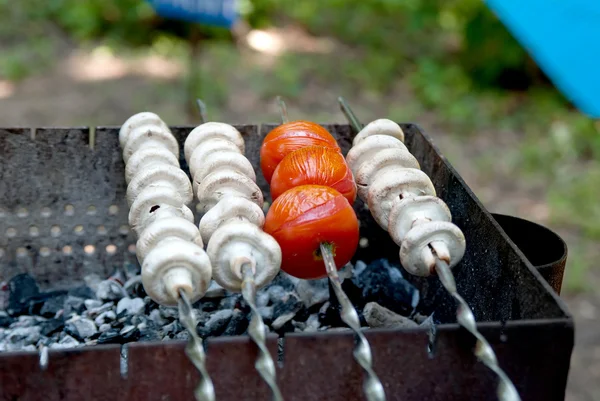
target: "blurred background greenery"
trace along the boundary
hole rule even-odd
[[[327,122],[344,122],[335,99],[343,94],[364,122],[382,117],[419,123],[491,211],[518,215],[553,227],[568,241],[570,254],[562,293],[574,309],[595,322],[600,273],[595,262],[600,254],[600,124],[579,113],[551,84],[540,69],[480,0],[240,0],[244,18],[232,32],[161,19],[144,0],[21,0],[17,1],[0,0],[0,126],[118,125],[131,115],[145,109],[156,112],[171,125],[198,122],[197,116],[190,113],[189,95],[201,97],[208,103],[210,118],[231,123],[277,121],[274,96],[285,96],[291,117]],[[600,388],[580,399],[574,396],[589,380],[571,386],[570,400],[600,400]],[[190,57],[191,38],[200,38],[197,57]],[[589,382],[600,382],[594,375]]]

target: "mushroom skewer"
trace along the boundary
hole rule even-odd
[[[256,290],[270,283],[279,272],[281,261],[281,250],[277,242],[261,229],[264,223],[263,200],[262,192],[255,182],[256,178],[253,166],[244,155],[245,143],[240,133],[231,125],[215,122],[205,122],[203,102],[198,101],[203,123],[191,131],[185,141],[184,152],[192,176],[194,192],[198,200],[197,208],[203,215],[199,224],[199,229],[213,267],[213,278],[221,286],[231,291],[240,292],[251,309],[252,317],[247,331],[260,350],[254,366],[272,391],[274,401],[282,401],[283,397],[276,381],[275,364],[266,345],[267,329],[256,306]]]
[[[356,134],[347,159],[354,173],[359,189],[359,197],[368,204],[374,218],[389,234],[400,247],[400,257],[403,267],[411,274],[424,277],[437,273],[443,286],[458,303],[457,322],[470,332],[477,340],[474,352],[477,358],[499,377],[497,392],[498,399],[502,401],[521,401],[514,385],[499,365],[495,353],[486,339],[478,330],[473,312],[457,291],[455,279],[451,269],[462,259],[465,249],[465,240],[462,231],[451,222],[451,214],[446,204],[436,196],[431,180],[419,168],[418,163],[403,143],[405,135],[399,125],[388,119],[375,120],[363,128],[345,100],[341,96],[338,103]]]
[[[355,200],[356,188],[347,165],[334,138],[324,129],[316,124],[300,121],[289,123],[286,105],[282,99],[278,98],[282,124],[266,137],[261,150],[261,165],[265,176],[271,185],[271,195],[275,198],[277,194],[276,188],[283,186],[285,191],[277,198],[271,207],[264,229],[277,237],[284,251],[284,270],[297,277],[310,279],[327,276],[341,307],[340,318],[354,333],[358,340],[353,352],[354,358],[366,373],[363,385],[364,394],[369,401],[385,401],[385,394],[383,386],[373,369],[371,348],[361,329],[358,313],[342,288],[336,261],[341,265],[347,263],[355,252],[358,241],[358,221],[351,205]],[[287,149],[287,155],[280,154],[283,148]],[[297,229],[296,234],[291,233],[295,224]]]
[[[179,306],[180,321],[190,334],[190,339],[185,352],[201,374],[201,381],[194,394],[198,401],[215,401],[213,384],[205,366],[205,353],[202,342],[196,331],[197,322],[191,304],[204,296],[210,282],[212,271],[210,260],[204,249],[199,231],[193,222],[193,214],[187,205],[192,201],[192,186],[187,176],[179,167],[179,146],[166,124],[155,113],[143,112],[130,117],[121,127],[119,138],[126,166],[127,198],[129,205],[129,224],[137,235],[136,254],[142,268],[142,282],[147,294],[157,303],[168,306]]]

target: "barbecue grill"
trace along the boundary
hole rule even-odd
[[[118,266],[128,263],[136,266],[135,237],[129,228],[124,167],[118,136],[119,127],[75,128],[0,129],[0,267],[0,281],[24,272],[34,275],[42,288],[54,290],[73,286],[91,273],[107,276]],[[438,196],[449,206],[454,222],[463,230],[468,248],[462,260],[454,269],[458,289],[473,310],[480,330],[494,348],[500,366],[512,380],[523,400],[563,401],[574,338],[573,320],[559,296],[567,248],[551,236],[525,255],[508,236],[507,222],[493,218],[431,141],[415,124],[400,124],[406,136],[405,144],[434,184]],[[8,352],[0,354],[0,400],[190,400],[200,377],[184,352],[185,340],[93,346],[67,350],[49,350],[41,365],[39,352]],[[373,364],[389,400],[495,400],[497,378],[471,353],[476,340],[456,323],[456,303],[435,277],[421,278],[405,274],[421,293],[419,311],[438,320],[435,330],[425,327],[406,329],[371,329],[364,332],[372,348]],[[285,400],[359,400],[364,374],[352,357],[354,338],[351,332],[324,331],[316,333],[288,333],[281,339],[269,334],[266,342],[274,360],[279,360],[276,378]],[[247,400],[270,399],[271,393],[254,368],[258,350],[247,336],[209,338],[206,342],[207,364],[218,400]],[[360,200],[354,208],[361,223],[360,232],[370,245],[358,249],[354,260],[370,261],[381,258],[397,261],[399,248],[379,226]],[[236,125],[246,141],[246,155],[257,171],[257,182],[269,202],[269,188],[258,167],[262,138],[278,124]],[[351,146],[352,131],[349,125],[322,124],[335,136],[345,155]],[[193,127],[170,127],[181,147]],[[537,272],[535,255],[545,255],[543,273]],[[182,151],[179,162],[187,173],[187,165]]]

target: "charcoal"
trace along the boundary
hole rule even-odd
[[[89,287],[87,285],[83,285],[83,286],[76,287],[69,290],[67,294],[70,296],[79,298],[84,299],[93,299],[97,296],[95,296],[95,292]]]
[[[173,321],[174,319],[178,319],[178,309],[174,307],[166,307],[161,305],[160,307],[159,305],[159,310],[161,314],[161,316],[169,321]]]
[[[329,299],[329,281],[327,277],[323,279],[315,280],[302,280],[297,283],[295,290],[301,300],[307,309],[315,305],[323,304],[325,302]]]
[[[41,317],[33,316],[23,315],[18,317],[17,321],[11,324],[10,328],[23,327],[32,327],[38,325],[42,322],[46,321],[46,319]]]
[[[58,312],[64,309],[65,300],[69,297],[65,294],[61,294],[56,296],[48,298],[44,303],[40,310],[40,315],[48,318],[56,316]]]
[[[85,310],[85,299],[74,295],[67,295],[67,296],[64,302],[63,307],[66,316],[70,315],[71,313],[80,314]],[[84,287],[87,288],[89,287]]]
[[[109,311],[103,312],[95,318],[94,323],[98,326],[102,325],[102,324],[116,320],[116,315],[114,311],[110,310]]]
[[[11,330],[6,337],[6,340],[10,343],[15,344],[20,343],[24,345],[35,344],[40,339],[41,331],[40,326],[34,326],[30,327],[22,327],[16,328]]]
[[[122,344],[125,342],[120,334],[120,330],[116,329],[111,329],[109,330],[104,332],[99,336],[97,340],[97,344]]]
[[[92,320],[76,316],[65,322],[65,330],[72,336],[82,342],[84,339],[92,337],[97,332],[97,328],[95,324]]]
[[[102,333],[103,333],[111,329],[111,325],[107,323],[103,323],[105,324],[100,325],[98,329],[99,332]]]
[[[220,335],[224,332],[228,325],[233,315],[233,310],[229,309],[225,309],[216,312],[212,314],[208,321],[202,326],[199,325],[197,328],[198,335],[204,338],[210,336],[216,336]]]
[[[85,308],[88,310],[92,310],[100,308],[103,304],[103,302],[99,300],[91,299],[86,299],[84,302]]]
[[[64,320],[60,319],[49,319],[49,320],[40,324],[41,332],[40,330],[41,335],[45,336],[49,336],[55,333],[59,332],[63,329],[65,325]]]
[[[190,338],[188,331],[182,331],[178,333],[173,337],[173,339],[178,340],[189,340],[189,336]]]
[[[30,274],[25,273],[14,276],[8,283],[9,294],[8,306],[7,311],[9,315],[14,316],[20,315],[27,312],[29,305],[29,300],[40,293],[39,288],[34,278]]]
[[[169,324],[164,326],[162,329],[163,334],[166,336],[172,337],[173,336],[179,332],[183,330],[183,328],[179,322],[177,321],[173,321],[173,322]]]
[[[367,265],[360,261],[356,263],[352,280],[345,280],[343,286],[348,295],[355,294],[360,291],[360,297],[352,296],[351,299],[357,308],[362,309],[367,302],[375,302],[382,306],[387,308],[394,312],[405,316],[409,316],[414,313],[419,302],[419,292],[411,283],[404,279],[398,266],[394,266],[384,259],[380,259],[374,261]]]
[[[99,307],[91,309],[87,311],[87,317],[96,319],[95,318],[105,312],[112,310],[114,307],[114,303],[112,302],[108,302],[103,304]]]
[[[274,309],[274,315],[277,316],[286,315],[291,313],[295,315],[295,314],[301,310],[304,306],[300,299],[295,293],[288,292],[281,295],[278,294],[276,298],[271,298]]]
[[[154,309],[150,314],[150,320],[151,320],[158,326],[164,326],[168,321],[164,318],[163,317],[160,310],[158,309]]]
[[[13,323],[17,320],[16,319],[10,316],[5,312],[0,311],[0,328],[3,328],[8,327]]]
[[[234,309],[230,320],[226,328],[223,333],[223,335],[228,336],[232,336],[244,334],[248,328],[250,316],[246,316],[248,314],[239,309]]]
[[[308,318],[305,323],[306,325],[304,331],[307,332],[315,332],[320,328],[320,324],[318,314],[313,314],[308,317]]]
[[[122,328],[119,334],[122,338],[124,342],[133,342],[140,338],[141,334],[139,329],[135,326],[131,325],[129,325]]]
[[[240,294],[236,294],[231,296],[224,298],[220,301],[219,308],[220,309],[233,309],[237,306],[238,306],[241,301],[241,296]]]
[[[294,317],[296,313],[295,312],[291,312],[286,314],[280,315],[275,319],[271,325],[272,328],[276,330],[280,330],[289,322],[291,326],[291,321]],[[292,328],[293,330],[293,325]]]
[[[123,298],[118,302],[116,312],[118,316],[124,312],[130,315],[133,315],[143,313],[144,307],[145,309],[145,304],[142,298]]]
[[[122,286],[114,280],[104,280],[98,284],[98,287],[96,291],[96,297],[101,300],[106,301],[117,301],[123,297],[126,293]]]
[[[262,306],[258,308],[258,310],[265,324],[270,325],[273,319],[274,315],[274,310],[273,306]]]
[[[266,307],[269,303],[270,299],[269,288],[267,287],[262,289],[257,292],[256,303],[259,308],[262,307]]]
[[[365,305],[363,312],[366,322],[370,328],[403,328],[418,327],[417,323],[410,319],[395,313],[388,309],[374,302],[370,302]]]
[[[283,287],[287,291],[294,291],[295,285],[301,280],[292,276],[291,276],[283,271],[280,271],[278,275],[273,280],[271,286],[279,286]]]
[[[219,309],[220,305],[221,299],[216,298],[214,299],[203,299],[195,306],[196,308],[206,312],[213,312]]]
[[[220,298],[224,298],[227,294],[227,290],[226,290],[214,281],[212,281],[204,296],[205,299]]]

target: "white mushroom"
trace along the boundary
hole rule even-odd
[[[241,267],[246,263],[253,268],[255,285],[260,288],[269,283],[278,274],[282,259],[280,246],[274,238],[264,232],[257,226],[248,222],[232,222],[218,228],[212,236],[208,244],[207,251],[213,267],[213,278],[221,286],[231,291],[240,292],[243,279]]]
[[[179,168],[165,164],[161,165],[155,164],[141,171],[137,175],[133,177],[128,186],[126,196],[130,206],[141,192],[148,188],[167,187],[172,188],[180,194],[184,204],[189,205],[193,199],[192,186],[188,176]]]
[[[435,258],[436,256],[445,261],[452,267],[456,265],[462,258],[465,252],[466,242],[462,232],[455,224],[448,222],[433,221],[431,222],[425,222],[414,227],[407,233],[402,243],[399,254],[403,267],[412,274],[425,277],[434,273],[435,269]]]
[[[209,154],[203,161],[203,162],[196,165],[194,171],[190,170],[193,178],[193,187],[195,192],[197,193],[197,188],[208,175],[217,171],[235,171],[249,178],[254,182],[256,182],[256,177],[253,166],[246,157],[239,153],[227,151],[222,151]]]
[[[399,140],[393,137],[381,135],[375,135],[367,138],[355,146],[351,148],[347,155],[346,160],[356,178],[358,170],[363,163],[374,158],[375,155],[383,150],[392,149],[397,149],[404,153],[409,153],[405,145]]]
[[[142,267],[142,283],[149,296],[159,304],[170,306],[177,306],[180,290],[184,291],[192,303],[200,299],[205,293],[210,283],[212,271],[210,261],[205,251],[196,244],[178,239],[160,241],[157,246],[146,255]]]
[[[391,209],[389,216],[388,232],[396,244],[401,245],[407,233],[416,225],[422,222],[435,221],[451,222],[451,214],[446,204],[439,198],[432,196],[419,196],[417,197],[410,197],[396,200]]]
[[[201,146],[197,146],[192,152],[190,158],[186,158],[190,172],[197,170],[199,166],[209,155],[223,151],[230,151],[242,154],[239,148],[235,143],[223,138],[213,138],[209,141],[205,141]]]
[[[417,169],[396,167],[392,169],[387,170],[380,175],[376,181],[372,183],[368,193],[368,205],[374,218],[382,228],[387,230],[389,221],[389,215],[392,207],[396,199],[414,196],[432,195],[435,196],[435,189],[431,181],[427,175],[420,170]]]
[[[124,148],[128,137],[131,131],[138,128],[142,126],[151,125],[162,127],[164,130],[169,131],[168,127],[159,116],[154,113],[150,112],[142,112],[134,115],[125,121],[125,122],[121,127],[119,133],[119,140],[121,148]]]
[[[355,178],[357,185],[358,195],[363,201],[367,201],[368,191],[370,186],[377,178],[380,175],[389,169],[393,169],[397,167],[419,169],[419,164],[415,158],[408,151],[404,152],[397,148],[393,148],[380,151],[371,158],[360,164],[357,172]]]
[[[194,221],[193,215],[190,209],[184,205],[183,200],[180,194],[172,188],[164,187],[149,187],[140,193],[131,205],[129,212],[129,225],[139,237],[155,213],[161,209],[168,207],[180,210],[182,216],[192,222]]]
[[[179,146],[176,139],[171,133],[171,132],[157,125],[144,125],[131,130],[126,138],[126,142],[123,148],[123,159],[125,163],[128,163],[129,158],[136,152],[143,147],[162,147],[167,149],[177,157],[179,156]]]
[[[208,243],[214,232],[220,227],[226,224],[237,221],[247,221],[261,228],[263,227],[265,219],[262,208],[255,203],[245,198],[234,196],[223,198],[203,216],[200,222],[199,227],[202,239],[206,243]]]
[[[145,169],[155,164],[164,165],[170,165],[179,169],[180,166],[178,158],[170,151],[163,147],[154,146],[152,147],[144,147],[131,155],[126,165],[125,174],[126,183],[129,183],[134,176]]]
[[[364,127],[356,136],[353,141],[353,146],[357,145],[366,138],[370,136],[377,135],[387,135],[396,138],[404,143],[405,136],[403,131],[400,126],[396,123],[388,119],[378,119],[371,122]]]
[[[149,252],[157,246],[159,242],[173,237],[181,239],[187,242],[191,242],[203,248],[203,244],[198,227],[193,223],[182,217],[169,216],[168,218],[164,218],[158,219],[150,224],[148,224],[136,243],[136,253],[138,260],[141,264]]]
[[[250,200],[262,208],[264,200],[263,194],[255,182],[250,178],[235,171],[221,170],[212,173],[205,177],[201,184],[198,187],[196,193],[198,200],[198,209],[203,214],[216,205],[219,200],[226,196],[239,196]]]
[[[201,125],[192,130],[186,139],[184,146],[185,159],[190,160],[192,152],[206,140],[214,138],[224,138],[234,143],[240,150],[243,154],[245,150],[245,144],[242,136],[237,129],[228,124],[216,122],[209,122]]]

